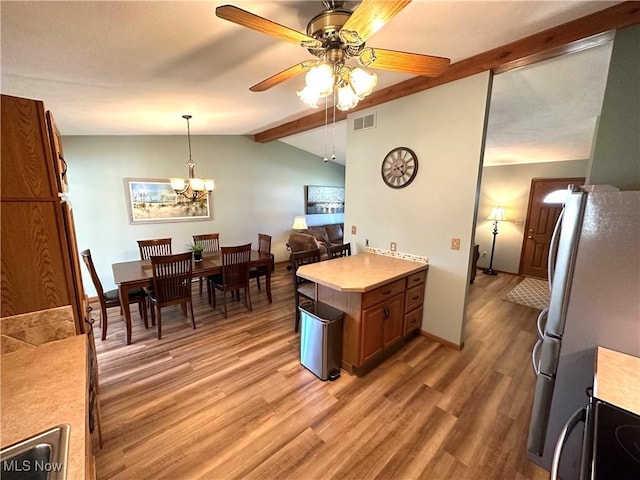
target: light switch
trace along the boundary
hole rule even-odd
[[[356,235],[357,231],[357,227],[354,225],[352,225],[351,229],[351,233],[352,235]]]
[[[460,238],[452,238],[451,241],[451,249],[454,250],[460,250]]]

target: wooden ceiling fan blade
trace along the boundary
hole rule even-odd
[[[361,40],[365,41],[375,33],[387,23],[408,4],[411,0],[386,0],[382,1],[378,0],[363,0],[355,10],[342,28],[342,30],[357,32]]]
[[[265,91],[300,74],[305,72],[315,65],[316,61],[304,61],[278,73],[266,79],[251,87],[250,86],[250,91],[257,92]]]
[[[300,32],[271,21],[247,11],[231,5],[224,5],[216,8],[215,12],[218,17],[237,24],[260,32],[300,46],[303,41],[308,44],[319,43],[314,39]]]
[[[443,73],[448,67],[450,63],[450,59],[442,57],[433,56],[382,49],[374,48],[373,51],[375,58],[368,66],[374,68],[389,70],[424,76],[435,77]]]

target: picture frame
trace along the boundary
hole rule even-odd
[[[130,224],[143,224],[200,221],[210,220],[212,218],[210,200],[210,194],[201,200],[195,202],[176,193],[168,179],[130,178],[124,178],[124,184],[128,215]]]
[[[345,197],[345,191],[344,187],[334,186],[319,186],[307,185],[305,188],[305,214],[327,214],[344,213]]]

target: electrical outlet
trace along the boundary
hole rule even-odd
[[[390,251],[394,252],[397,251],[397,243],[395,242],[391,242],[390,245]]]
[[[351,229],[351,233],[352,235],[356,235],[357,233],[357,227],[354,225],[352,225]]]
[[[454,250],[460,250],[460,238],[452,238],[451,241],[451,249]]]
[[[369,240],[367,237],[365,240],[365,246],[368,247],[369,247]]]

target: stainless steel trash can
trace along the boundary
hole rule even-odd
[[[340,376],[342,345],[342,327],[344,312],[321,302],[310,302],[299,306],[301,317],[300,352],[300,363],[322,380],[334,380]]]

